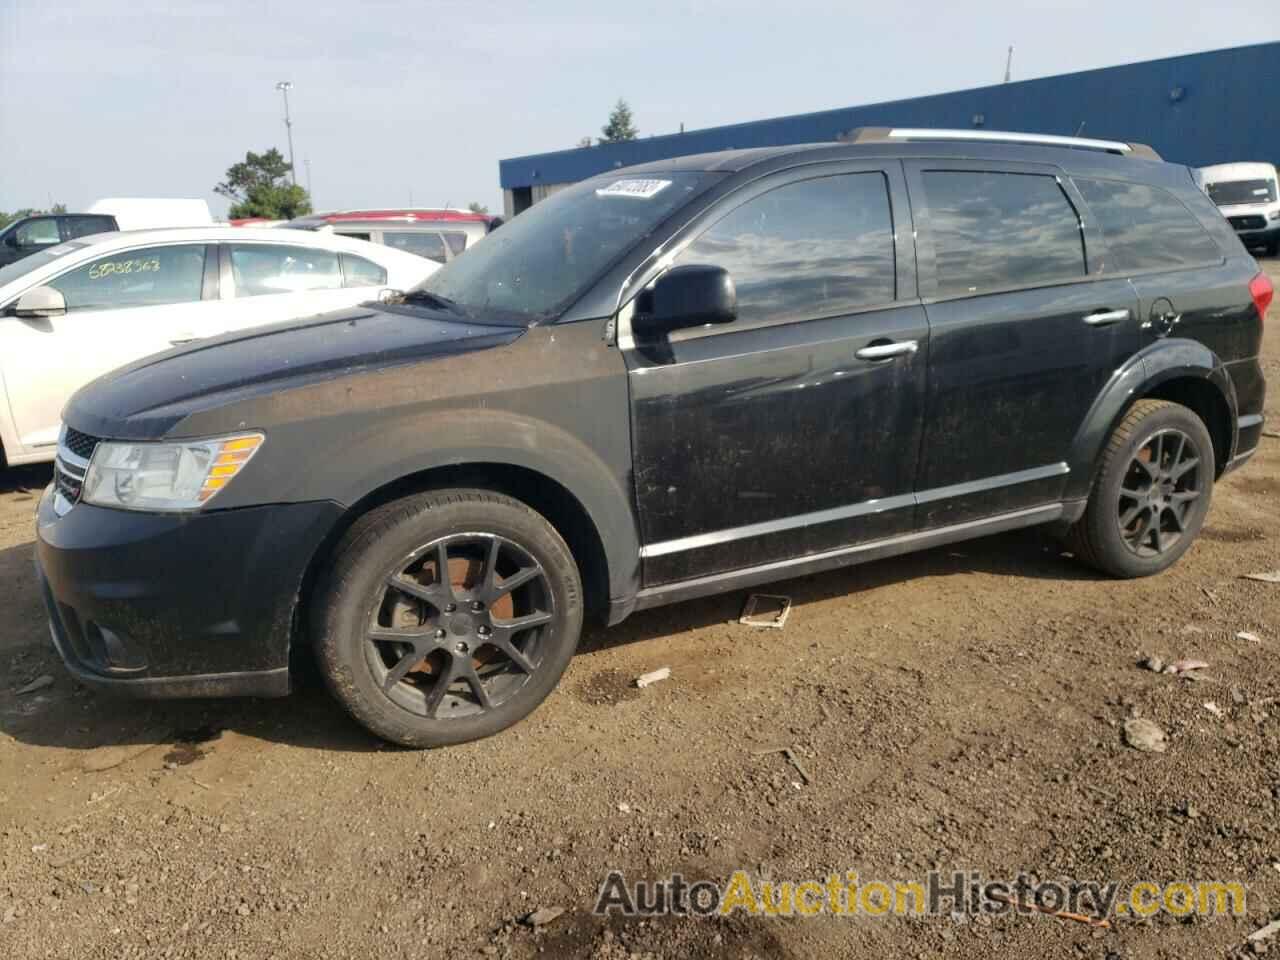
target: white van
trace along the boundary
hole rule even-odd
[[[1272,163],[1238,162],[1202,167],[1196,173],[1197,181],[1226,217],[1246,245],[1263,247],[1269,256],[1276,256],[1280,249],[1280,186],[1277,181],[1277,169]]]
[[[207,201],[200,199],[170,198],[105,198],[97,201],[88,208],[88,213],[114,215],[120,231],[197,226],[208,226],[214,223]]]

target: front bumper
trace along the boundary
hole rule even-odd
[[[289,651],[299,594],[309,562],[342,512],[336,503],[321,502],[265,506],[182,515],[137,513],[78,504],[61,518],[54,513],[52,488],[46,490],[37,510],[36,569],[54,644],[72,674],[88,685],[145,697],[280,696],[289,693]]]

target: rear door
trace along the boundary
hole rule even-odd
[[[917,489],[919,526],[925,530],[1057,502],[1064,492],[1071,445],[1093,401],[1112,374],[1139,347],[1137,299],[1126,279],[1102,275],[1097,231],[1080,216],[1085,204],[1058,169],[1046,165],[985,162],[913,161],[907,164],[909,190],[916,218],[921,289],[931,330],[926,408]]]
[[[900,163],[846,163],[766,177],[729,196],[692,225],[671,265],[708,264],[725,267],[736,285],[740,313],[734,323],[675,332],[656,343],[623,343],[631,389],[636,494],[642,530],[644,582],[655,585],[798,557],[909,531],[913,513],[912,489],[922,421],[928,330],[915,288],[911,227]]]
[[[192,338],[212,303],[203,301],[207,251],[205,243],[167,245],[112,252],[67,271],[45,284],[62,292],[67,304],[66,315],[44,319],[0,317],[0,367],[20,442],[27,453],[56,445],[62,407],[76,389],[112,369]]]

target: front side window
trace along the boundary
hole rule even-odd
[[[1107,245],[1105,272],[1170,269],[1220,261],[1222,255],[1216,243],[1190,211],[1173,195],[1161,189],[1141,184],[1116,181],[1075,179],[1076,185],[1097,220]]]
[[[16,228],[13,235],[15,244],[20,247],[42,246],[59,244],[60,237],[56,219],[51,217],[35,219],[23,224]]]
[[[1053,175],[948,170],[923,172],[929,230],[934,250],[937,291],[939,297],[978,295],[1001,289],[1069,281],[1087,275],[1081,226],[1077,213]]]
[[[445,244],[441,236],[433,232],[401,231],[390,231],[384,230],[382,236],[384,245],[444,264],[447,259]]]
[[[229,244],[229,248],[234,284],[234,294],[237,298],[264,295],[308,292],[342,288],[343,280],[337,253],[320,249],[271,244]]]
[[[342,259],[346,287],[382,286],[387,283],[387,271],[379,265],[361,257],[344,253]]]
[[[718,173],[673,171],[629,176],[622,172],[577,183],[528,208],[462,256],[452,259],[417,288],[455,303],[464,312],[485,312],[493,321],[526,323],[550,317],[571,304],[616,261],[638,245],[675,212],[724,176]]]
[[[201,300],[206,247],[202,244],[185,244],[116,252],[89,262],[47,283],[65,296],[68,311],[115,309],[193,302]]]
[[[703,233],[680,254],[675,264],[709,264],[726,268],[735,283],[738,301],[738,327],[836,316],[895,300],[895,266],[893,229],[886,178],[879,171],[817,178],[780,186],[742,204]]]

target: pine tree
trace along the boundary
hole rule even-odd
[[[602,129],[603,136],[599,139],[599,143],[611,143],[628,141],[636,139],[638,132],[634,126],[631,110],[625,99],[620,98],[615,105],[609,116],[608,122]]]

